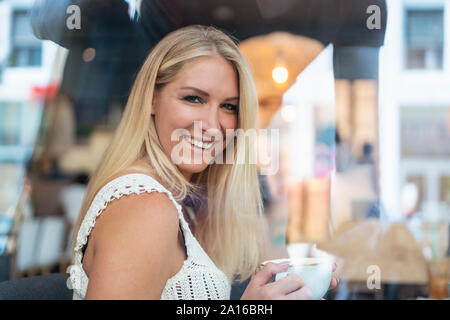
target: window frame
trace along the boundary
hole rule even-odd
[[[17,43],[16,38],[16,21],[18,15],[22,14],[29,15],[29,11],[25,8],[17,7],[11,9],[10,42],[10,47],[8,57],[6,60],[6,67],[11,68],[38,68],[42,67],[43,63],[42,59],[43,57],[43,50],[42,41],[36,39],[35,45],[31,43],[29,44]],[[13,55],[15,51],[27,50],[26,57],[26,63],[24,64],[13,63]],[[38,53],[38,64],[32,64],[33,59],[32,56],[35,49]],[[31,27],[31,20],[30,22],[30,29]]]
[[[442,73],[446,71],[446,63],[447,65],[446,56],[446,37],[446,24],[447,8],[443,1],[430,1],[430,3],[420,5],[413,3],[407,3],[412,1],[407,1],[403,7],[402,40],[402,51],[403,63],[402,67],[403,71],[410,72],[423,72]],[[408,67],[408,52],[409,46],[407,37],[408,27],[408,11],[442,11],[442,22],[443,26],[442,43],[442,59],[440,67],[436,68],[427,68],[426,66],[423,68],[412,67]]]

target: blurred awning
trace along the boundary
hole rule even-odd
[[[189,24],[211,24],[228,31],[240,40],[255,36],[269,33],[275,31],[284,31],[316,39],[326,44],[332,42],[336,45],[357,46],[373,46],[378,47],[383,45],[387,15],[386,0],[236,0],[185,0],[163,1],[143,0],[143,10],[141,14],[144,19],[148,16],[153,17],[152,13],[145,10],[147,3],[171,3],[178,7],[178,11],[183,16],[183,20]],[[367,27],[367,20],[371,14],[367,13],[367,9],[375,4],[380,10],[381,25],[379,30],[375,29],[371,30]]]
[[[385,0],[190,0],[142,0],[138,15],[134,19],[130,18],[127,1],[123,0],[41,0],[36,2],[32,15],[34,32],[37,37],[50,40],[70,49],[64,73],[61,89],[74,99],[78,127],[96,123],[107,114],[109,105],[117,102],[125,104],[135,76],[147,54],[156,43],[169,32],[186,25],[193,24],[213,25],[228,32],[241,41],[253,36],[267,34],[274,31],[283,31],[316,39],[325,44],[332,42],[335,46],[376,47],[383,46],[387,13]],[[68,29],[66,25],[67,9],[72,3],[80,7],[81,19],[81,29]],[[381,28],[372,30],[367,27],[367,20],[371,14],[367,12],[368,6],[379,6],[381,17]]]

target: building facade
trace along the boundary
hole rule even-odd
[[[30,13],[34,0],[2,0],[0,4],[0,162],[23,162],[30,155],[42,112],[42,105],[37,98],[39,92],[48,86],[54,72],[55,59],[58,48],[54,43],[39,40],[33,35],[30,20]]]
[[[388,0],[388,21],[385,44],[380,53],[379,131],[380,161],[380,197],[392,220],[398,220],[407,215],[408,190],[407,186],[416,186],[418,202],[415,211],[422,211],[426,203],[450,203],[450,47],[450,0]]]

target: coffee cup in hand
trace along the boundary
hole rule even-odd
[[[297,274],[301,279],[311,290],[313,294],[312,299],[317,300],[323,297],[327,292],[331,282],[332,276],[333,261],[330,258],[322,257],[320,258],[306,258],[284,259],[271,260],[263,262],[261,265],[262,266],[269,262],[277,263],[290,262],[290,264],[287,270],[276,274],[273,280],[276,281],[286,276],[291,273]]]

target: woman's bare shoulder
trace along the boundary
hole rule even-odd
[[[179,212],[166,193],[154,191],[152,192],[132,193],[110,201],[100,216],[98,216],[89,241],[92,247],[89,261],[85,261],[89,279],[87,298],[109,297],[113,298],[130,297],[139,297],[155,298],[159,297],[167,279],[172,275],[176,262],[174,254],[178,249]],[[144,167],[131,167],[110,177],[102,187],[113,180],[127,174],[140,173],[152,176],[152,172]]]
[[[155,192],[150,193],[130,194],[110,202],[101,215],[97,218],[96,227],[97,231],[95,236],[97,245],[99,239],[103,239],[108,242],[110,238],[119,232],[123,235],[127,232],[136,232],[140,231],[147,233],[163,229],[169,237],[171,234],[176,240],[179,220],[179,216],[177,210],[172,202],[165,193]]]
[[[170,237],[176,240],[178,231],[179,217],[178,211],[174,204],[165,193],[153,191],[136,194],[125,195],[117,199],[112,200],[97,219],[95,230],[95,247],[100,246],[99,242],[108,242],[115,233],[120,231],[122,234],[128,230],[141,230],[145,233],[151,232],[156,229],[165,231],[165,237]],[[115,179],[128,174],[140,173],[147,175],[156,179],[152,170],[141,163],[137,162],[130,167],[112,176],[106,181],[104,185]]]
[[[178,231],[179,223],[177,210],[166,194],[157,192],[127,195],[111,202],[99,218],[94,229],[95,235],[93,239],[94,252],[89,270],[89,284],[87,297],[92,298],[159,298],[167,280],[172,275],[176,265],[176,258],[173,253],[178,251]]]

